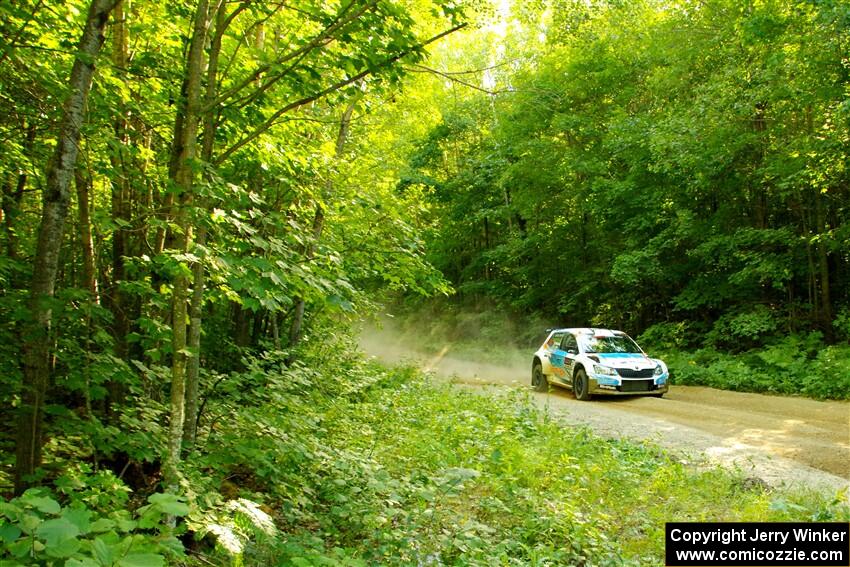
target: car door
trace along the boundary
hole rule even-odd
[[[565,336],[558,351],[564,354],[563,368],[564,370],[564,381],[570,384],[573,373],[576,358],[578,354],[578,346],[577,341],[574,335],[568,333]]]
[[[546,351],[543,356],[548,359],[548,373],[549,377],[558,380],[563,372],[563,363],[564,359],[563,354],[559,349],[564,336],[564,332],[555,332],[547,342],[545,348]]]
[[[564,337],[570,335],[566,334],[558,337],[558,341],[554,344],[550,353],[550,361],[552,368],[552,377],[557,381],[563,383],[568,383],[566,379],[567,373],[565,368],[566,356],[566,352],[562,348],[563,341]]]

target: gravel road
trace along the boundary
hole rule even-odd
[[[734,392],[701,387],[673,386],[663,399],[643,397],[596,397],[588,402],[578,402],[568,390],[552,387],[548,393],[534,393],[534,399],[567,422],[589,426],[599,435],[652,441],[672,451],[682,459],[697,465],[705,461],[743,470],[748,477],[757,477],[771,486],[802,486],[828,492],[845,491],[845,497],[850,499],[850,403]],[[411,355],[410,349],[377,332],[363,334],[361,345],[367,353],[387,362],[397,362],[407,357],[436,376],[482,393],[510,388],[528,388],[530,365],[522,362],[520,353],[499,363],[480,363],[454,356],[448,346],[438,355]]]

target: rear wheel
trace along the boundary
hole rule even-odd
[[[573,391],[577,400],[585,401],[590,399],[591,395],[589,392],[589,382],[585,371],[583,368],[579,368],[576,372],[573,379]]]
[[[532,386],[535,391],[546,391],[548,387],[548,382],[545,376],[542,372],[542,366],[538,361],[533,364],[532,374],[532,378],[531,382]]]

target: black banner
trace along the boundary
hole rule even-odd
[[[771,567],[775,566],[850,567],[850,524],[834,522],[807,523],[797,522],[768,523],[740,522],[720,523],[672,522],[666,524],[665,536],[666,544],[665,562],[667,566],[697,567],[706,566]]]

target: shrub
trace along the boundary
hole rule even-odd
[[[850,307],[843,307],[839,309],[833,322],[833,326],[836,332],[837,337],[850,342]]]
[[[751,310],[734,313],[729,313],[722,316],[716,321],[712,329],[705,337],[705,344],[729,350],[740,351],[760,345],[765,338],[773,335],[778,327],[779,323],[773,312],[764,305],[756,305]]]
[[[810,333],[806,335],[791,335],[763,348],[736,354],[721,352],[707,347],[694,352],[668,351],[663,356],[678,384],[701,385],[732,390],[792,395],[802,395],[822,399],[850,399],[850,346],[823,346],[821,333]]]
[[[172,494],[159,493],[148,496],[148,505],[140,507],[133,513],[123,509],[127,502],[128,488],[110,473],[89,474],[84,470],[75,470],[59,478],[55,484],[55,491],[44,488],[27,490],[22,496],[0,504],[0,565],[34,565],[63,563],[68,567],[162,567],[183,556],[183,547],[168,522],[168,517],[187,515],[189,508],[182,498]]]
[[[638,341],[645,349],[655,349],[666,350],[683,348],[686,344],[689,327],[688,322],[664,322],[653,325],[641,334]]]

